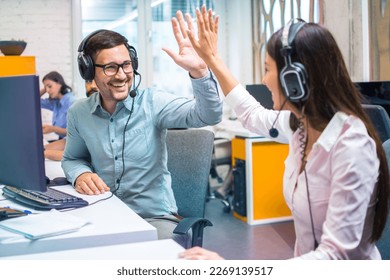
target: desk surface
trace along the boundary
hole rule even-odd
[[[159,240],[142,242],[107,246],[103,246],[90,248],[76,249],[61,251],[22,255],[6,257],[0,259],[15,260],[171,260],[178,259],[178,254],[186,250],[170,238],[163,240]]]
[[[31,241],[21,235],[10,232],[6,230],[0,229],[0,257],[16,255],[41,253],[45,252],[113,245],[130,243],[157,240],[157,233],[156,229],[140,217],[115,196],[87,207],[73,210],[66,212],[91,222],[76,232],[40,239],[35,241]],[[52,178],[64,176],[59,162],[45,160],[47,177]],[[100,199],[108,197],[110,193],[97,196],[88,196],[79,194],[69,185],[65,186],[57,187],[62,191],[81,196],[91,203]],[[20,209],[22,206],[11,202],[10,200],[0,201],[0,206],[8,206]],[[39,211],[32,210],[34,213]]]
[[[252,138],[263,138],[263,137],[250,131],[243,127],[241,123],[237,120],[224,119],[218,124],[212,127],[216,137],[219,137],[231,139],[237,137]]]

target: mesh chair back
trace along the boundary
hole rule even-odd
[[[386,140],[390,138],[390,120],[388,115],[386,111],[382,106],[378,105],[366,104],[362,104],[365,110],[378,133],[380,138],[383,144]]]
[[[172,177],[172,187],[178,208],[178,214],[184,217],[204,217],[205,206],[207,193],[214,140],[214,133],[210,131],[202,129],[188,129],[184,130],[168,130],[167,136],[168,168]]]

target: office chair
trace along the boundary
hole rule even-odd
[[[231,140],[226,138],[220,138],[216,137],[214,141],[213,155],[212,159],[211,164],[210,174],[211,178],[217,179],[217,181],[220,185],[216,190],[212,191],[210,183],[209,184],[209,192],[208,199],[219,199],[223,205],[223,210],[226,214],[231,211],[231,204],[233,189],[233,180],[231,152]],[[219,166],[227,166],[227,170],[226,174],[223,179],[217,170]]]
[[[185,130],[168,130],[167,135],[168,169],[171,174],[172,180],[172,187],[178,208],[178,214],[184,218],[180,221],[174,231],[177,234],[187,234],[192,228],[192,239],[191,246],[202,246],[203,240],[203,231],[206,226],[213,226],[211,222],[204,218],[206,200],[207,196],[210,170],[214,140],[214,133],[210,131],[201,129],[187,129]]]
[[[381,254],[383,260],[390,260],[390,212],[387,219],[387,221],[386,226],[382,234],[381,238],[377,241],[376,245]],[[388,140],[387,140],[383,143],[383,147],[385,151],[387,162],[390,164],[390,139]],[[389,171],[390,169],[390,165],[389,166]]]
[[[386,141],[386,140],[390,138],[390,119],[386,111],[382,106],[378,105],[366,104],[362,104],[363,107],[366,112],[371,120],[380,137],[382,141],[382,143]]]

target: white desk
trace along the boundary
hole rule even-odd
[[[237,120],[223,119],[220,123],[214,126],[212,126],[212,130],[214,131],[216,137],[220,137],[230,139],[232,139],[238,136],[238,137],[259,138],[263,138],[263,137],[250,131],[243,127],[243,125]]]
[[[50,237],[32,241],[18,234],[12,233],[6,230],[0,229],[0,257],[8,257],[17,255],[32,254],[56,251],[114,245],[157,240],[157,233],[156,229],[140,217],[115,196],[108,199],[87,207],[66,212],[79,217],[91,222],[76,232]],[[64,176],[59,162],[46,160],[46,171],[48,178],[52,178]],[[97,196],[89,196],[78,194],[70,185],[58,187],[63,191],[81,196],[91,203],[99,199],[109,196],[109,193]],[[0,201],[0,206],[11,206],[11,207],[27,209],[26,207],[13,203],[9,200]]]
[[[178,259],[178,254],[186,250],[170,238],[163,240],[159,240],[142,242],[107,246],[94,247],[90,248],[76,249],[61,251],[33,254],[12,256],[3,258],[0,257],[0,259],[15,260],[173,260]]]

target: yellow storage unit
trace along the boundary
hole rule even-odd
[[[261,224],[291,220],[291,213],[285,202],[282,188],[282,184],[284,169],[284,161],[288,153],[288,145],[278,143],[266,138],[257,137],[255,138],[234,138],[232,141],[232,162],[235,167],[235,159],[245,160],[246,193],[247,213],[246,217],[240,215],[234,211],[234,216],[250,224]]]
[[[5,76],[28,75],[36,75],[35,56],[0,56],[0,76]]]

